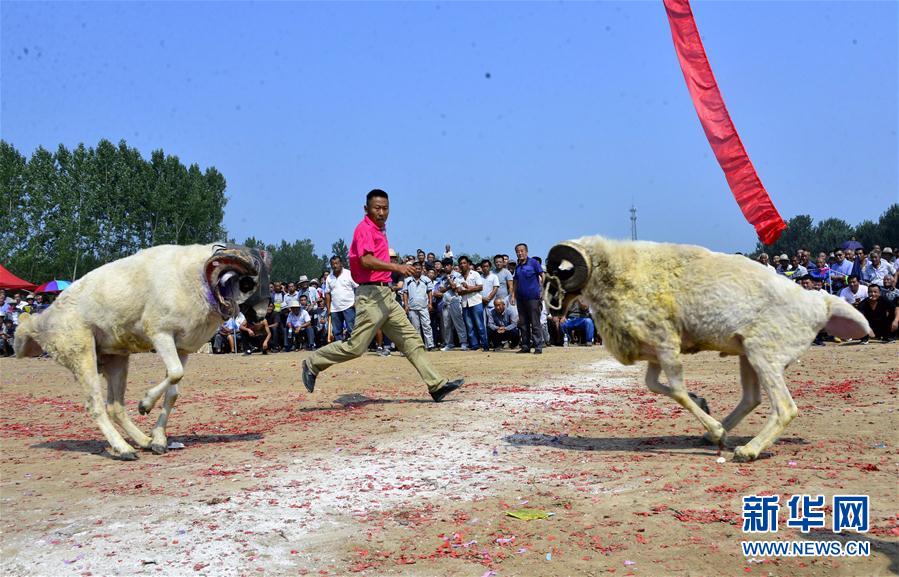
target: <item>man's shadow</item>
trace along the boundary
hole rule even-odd
[[[359,393],[350,393],[341,395],[332,402],[332,406],[316,407],[305,407],[298,409],[298,412],[312,412],[342,410],[354,409],[371,405],[394,404],[410,404],[433,403],[433,400],[421,399],[391,399],[371,398]]]
[[[539,433],[518,433],[502,437],[504,441],[516,447],[535,446],[543,446],[562,449],[580,451],[669,453],[673,451],[687,451],[688,453],[705,454],[717,452],[717,447],[710,444],[698,435],[683,435],[640,437],[588,437],[561,435],[551,435]],[[728,447],[732,448],[747,443],[753,437],[744,436],[740,437],[728,437]],[[781,438],[777,443],[800,445],[809,444],[804,439],[797,437]]]

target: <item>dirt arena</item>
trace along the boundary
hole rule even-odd
[[[670,400],[650,394],[642,385],[643,364],[623,368],[600,348],[550,348],[542,356],[471,352],[432,353],[434,362],[447,377],[465,376],[466,386],[439,405],[432,402],[411,366],[398,353],[387,359],[371,355],[321,374],[314,396],[300,386],[297,366],[306,353],[242,356],[192,355],[170,426],[170,439],[186,446],[161,456],[146,452],[132,463],[108,459],[103,438],[83,410],[82,397],[70,374],[49,359],[0,360],[0,394],[2,574],[6,576],[257,575],[563,576],[568,575],[883,575],[899,573],[899,499],[897,478],[899,343],[814,347],[787,374],[800,413],[781,439],[756,463],[716,463],[716,449],[699,442],[699,424]],[[766,540],[860,539],[871,543],[870,558],[745,558],[740,551],[742,495],[781,494],[781,529]],[[784,526],[787,499],[793,495],[864,494],[871,497],[871,529],[866,535],[833,534],[829,507],[826,527],[806,535]],[[691,389],[706,397],[716,418],[728,413],[739,399],[738,360],[707,353],[688,358],[685,374]],[[148,431],[159,410],[148,417],[137,416],[137,400],[165,371],[155,354],[132,356],[127,410]],[[757,433],[768,412],[767,400],[731,434],[738,443]],[[550,518],[522,522],[505,512],[525,507],[551,512]]]

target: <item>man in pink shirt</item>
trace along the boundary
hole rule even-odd
[[[432,398],[437,402],[462,385],[463,379],[448,381],[435,370],[427,359],[427,353],[418,331],[413,327],[390,287],[391,272],[399,273],[405,277],[412,276],[414,269],[410,264],[390,263],[389,250],[385,227],[389,212],[388,193],[376,188],[366,196],[365,216],[355,229],[349,252],[350,273],[359,286],[356,293],[356,317],[354,329],[347,341],[336,341],[318,350],[303,361],[302,378],[305,388],[312,394],[317,375],[332,365],[360,357],[367,349],[376,331],[380,328],[415,367],[427,385]]]

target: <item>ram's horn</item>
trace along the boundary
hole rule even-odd
[[[554,246],[550,251],[546,261],[547,276],[544,291],[544,299],[550,312],[554,314],[563,314],[571,298],[582,290],[586,284],[591,272],[591,261],[582,247],[574,242],[565,242]]]
[[[557,277],[564,292],[580,292],[586,285],[592,271],[592,263],[584,248],[576,243],[569,241],[555,245],[551,248],[547,257],[546,268],[550,276]]]

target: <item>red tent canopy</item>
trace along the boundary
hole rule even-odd
[[[5,289],[17,290],[22,289],[28,290],[30,291],[35,289],[37,285],[24,280],[17,277],[11,273],[4,267],[0,264],[0,288]]]

